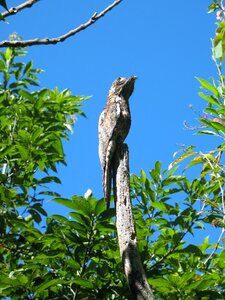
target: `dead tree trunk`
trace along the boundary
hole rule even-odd
[[[114,157],[114,171],[113,169],[114,177],[114,194],[116,210],[116,221],[118,238],[121,256],[124,270],[127,281],[132,295],[132,299],[137,300],[153,300],[154,298],[143,268],[137,247],[137,243],[135,227],[130,197],[129,154],[127,144],[122,144],[117,150]]]

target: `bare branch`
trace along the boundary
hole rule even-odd
[[[138,248],[136,234],[135,225],[130,197],[130,189],[129,166],[129,156],[127,144],[123,144],[118,148],[114,158],[113,178],[114,182],[114,194],[116,210],[116,222],[119,246],[126,278],[132,295],[132,299],[137,300],[142,300],[146,299],[150,300],[154,300],[154,297],[143,268]]]
[[[207,263],[211,258],[212,260],[212,258],[216,252],[219,247],[219,245],[222,239],[225,232],[225,228],[222,228],[220,235],[218,239],[215,247],[211,253],[207,258],[204,263],[204,264],[208,264]]]
[[[29,0],[21,4],[16,7],[13,7],[8,10],[10,11],[6,11],[1,14],[2,17],[5,18],[10,16],[13,15],[17,14],[18,12],[26,8],[31,8],[34,4],[38,2],[40,0]]]
[[[111,10],[121,2],[124,0],[116,0],[110,5],[105,9],[99,13],[94,13],[90,19],[85,23],[84,23],[61,36],[53,38],[47,38],[43,39],[37,38],[29,40],[17,41],[11,41],[7,40],[0,42],[0,48],[5,47],[24,47],[36,45],[45,45],[56,44],[64,41],[70,37],[85,29],[96,22],[98,20],[104,16],[105,14]]]

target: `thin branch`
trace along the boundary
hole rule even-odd
[[[58,37],[41,39],[38,38],[30,40],[18,41],[11,41],[7,40],[0,42],[0,48],[5,47],[24,47],[36,45],[45,45],[56,44],[60,42],[62,42],[72,36],[85,29],[96,22],[98,20],[104,16],[105,14],[111,10],[121,2],[123,1],[121,0],[116,0],[110,5],[100,13],[94,13],[93,15],[86,23],[82,24],[76,28]]]
[[[13,7],[9,9],[9,10],[2,13],[1,14],[2,17],[5,18],[10,16],[13,15],[17,14],[18,12],[26,8],[30,8],[36,3],[41,0],[29,0],[21,4],[16,7]]]
[[[204,264],[208,264],[207,263],[213,256],[216,252],[218,248],[223,236],[225,232],[225,228],[222,228],[220,235],[218,239],[215,247],[211,253],[207,258],[204,263]]]

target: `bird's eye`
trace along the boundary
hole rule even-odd
[[[125,79],[127,78],[119,77],[117,79],[118,84],[123,85],[125,83]]]

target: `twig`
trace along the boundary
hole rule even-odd
[[[34,4],[38,2],[40,0],[29,0],[21,4],[16,7],[13,7],[9,9],[9,10],[2,13],[1,14],[2,17],[5,18],[10,16],[13,15],[17,14],[18,12],[26,8],[31,8]]]
[[[211,253],[207,258],[204,263],[205,264],[211,259],[217,250],[219,246],[221,240],[225,231],[225,228],[222,228],[220,235],[218,239],[215,247]]]
[[[43,39],[37,38],[29,40],[17,41],[11,41],[7,40],[0,42],[0,48],[5,47],[24,47],[36,45],[43,45],[58,44],[56,43],[62,42],[72,36],[85,29],[96,22],[98,19],[102,18],[105,14],[111,10],[121,2],[124,0],[116,0],[110,5],[101,12],[98,14],[99,13],[94,13],[90,19],[85,23],[82,24],[76,28],[58,37],[52,38],[47,38]]]

